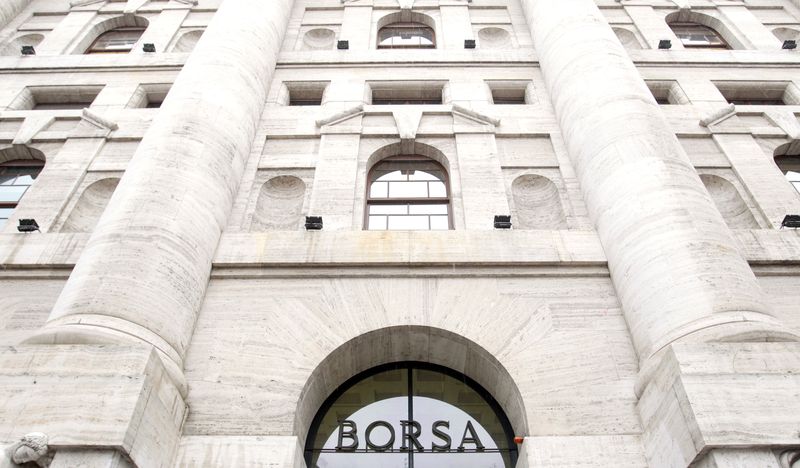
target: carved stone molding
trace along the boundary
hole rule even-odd
[[[48,437],[45,433],[33,432],[24,436],[17,442],[7,447],[3,454],[3,460],[0,460],[0,466],[13,466],[8,463],[10,462],[17,465],[24,465],[33,463],[42,468],[46,468],[50,466],[53,456],[49,449],[48,442]]]

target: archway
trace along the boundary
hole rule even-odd
[[[729,47],[733,49],[746,49],[747,47],[722,20],[713,16],[695,11],[687,10],[682,10],[668,14],[665,19],[666,23],[672,27],[676,24],[694,24],[708,28],[720,36]]]
[[[499,467],[512,468],[516,465],[517,451],[510,423],[495,399],[482,387],[467,376],[445,367],[419,362],[398,362],[370,369],[350,379],[328,398],[312,423],[305,450],[306,465],[310,467],[347,468],[363,466],[412,466],[419,468],[446,466],[473,467]]]
[[[468,378],[495,400],[500,411],[507,417],[512,432],[519,437],[527,434],[527,422],[522,395],[512,377],[502,364],[489,352],[470,340],[447,330],[424,326],[394,326],[368,332],[345,342],[328,355],[312,372],[301,393],[295,413],[294,431],[303,446],[312,427],[312,423],[326,401],[351,379],[367,371],[387,365],[410,362],[423,363],[444,368]]]

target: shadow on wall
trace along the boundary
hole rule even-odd
[[[551,180],[545,177],[537,175],[523,175],[516,178],[512,184],[513,211],[512,218],[515,229],[540,230],[552,230],[567,229],[567,224],[563,208],[557,188]]]
[[[613,28],[614,33],[615,33],[625,49],[632,50],[639,50],[643,48],[633,32],[629,30],[621,28]]]
[[[90,232],[94,229],[119,182],[119,178],[107,178],[95,182],[85,189],[62,227],[60,232]]]
[[[306,185],[301,179],[293,176],[276,176],[263,184],[260,190],[251,226],[251,231],[287,231],[298,230],[302,223],[302,210],[305,197]]]
[[[172,52],[179,53],[188,53],[193,51],[202,36],[204,32],[203,30],[195,30],[184,33],[175,44],[172,49]]]
[[[727,225],[732,229],[758,229],[759,225],[745,202],[734,185],[724,178],[715,175],[701,174],[701,179],[712,198],[718,210],[722,215]]]
[[[23,46],[33,46],[34,48],[40,44],[43,40],[44,36],[40,34],[26,34],[15,38],[5,45],[0,51],[0,55],[7,56],[17,56],[21,54],[21,50]]]

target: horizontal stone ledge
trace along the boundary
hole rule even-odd
[[[300,266],[307,267],[336,266],[497,266],[544,266],[548,265],[591,266],[605,266],[606,258],[595,231],[564,230],[560,231],[488,230],[476,231],[415,232],[411,231],[283,231],[255,233],[229,232],[223,234],[213,262],[214,268]],[[4,273],[44,268],[59,270],[72,268],[86,245],[90,233],[34,233],[27,234],[0,234],[0,269],[12,269]],[[754,266],[800,266],[800,232],[792,230],[762,230],[734,230],[734,236],[746,259]]]
[[[414,67],[415,64],[433,64],[445,66],[449,63],[463,64],[467,63],[479,66],[495,66],[500,65],[504,67],[521,65],[530,66],[538,66],[538,58],[534,52],[529,50],[454,50],[439,49],[437,50],[427,50],[423,53],[417,50],[346,50],[282,52],[278,58],[278,68],[300,65],[304,67],[329,64],[340,67],[344,65],[357,66],[361,64],[367,64],[372,65],[379,64],[389,68],[395,66],[405,68]]]
[[[363,265],[451,265],[457,263],[501,265],[550,264],[606,264],[605,255],[594,231],[512,231],[448,231],[444,232],[384,231],[283,232],[238,234],[228,233],[223,235],[214,260],[215,267],[247,265],[336,265],[340,264]]]
[[[235,266],[215,265],[211,277],[215,279],[287,278],[373,278],[377,273],[382,278],[496,278],[567,277],[571,278],[582,277],[594,277],[609,278],[609,272],[605,263],[592,265],[498,265],[454,264],[443,266],[384,266],[334,265],[330,266],[320,265],[275,266],[245,265]]]
[[[40,72],[45,71],[52,71],[57,72],[63,69],[64,73],[72,73],[83,70],[92,71],[101,71],[105,69],[112,69],[116,71],[127,68],[149,69],[182,68],[189,55],[184,53],[158,53],[153,55],[135,54],[122,55],[112,54],[95,54],[91,55],[71,54],[60,55],[8,56],[0,57],[0,73],[7,74],[13,73],[17,74],[32,71]]]
[[[673,50],[668,51],[655,49],[633,50],[628,50],[629,55],[636,66],[657,65],[663,64],[675,68],[684,65],[731,66],[768,66],[772,67],[779,65],[795,66],[800,65],[800,55],[789,51],[775,48],[775,50]]]

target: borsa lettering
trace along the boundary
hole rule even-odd
[[[394,426],[386,421],[378,420],[369,424],[363,434],[368,451],[381,452],[393,450],[396,438]],[[353,452],[358,449],[360,440],[357,424],[351,420],[340,420],[338,430],[338,442],[336,446],[336,451],[345,452]],[[411,420],[401,420],[401,451],[425,451],[425,447],[420,443],[419,439],[422,433],[422,428],[419,422]],[[431,432],[434,438],[429,451],[438,452],[447,452],[452,451],[452,440],[448,432],[450,425],[449,421],[438,420],[431,425]],[[483,452],[485,449],[471,421],[467,421],[457,451],[464,452],[470,445],[476,452]],[[389,432],[389,439],[379,444],[374,442],[373,433],[376,428],[383,428]]]

